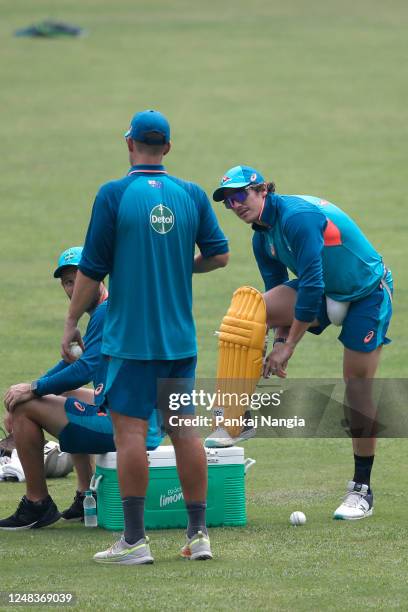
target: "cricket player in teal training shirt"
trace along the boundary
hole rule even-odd
[[[0,521],[0,529],[12,530],[35,529],[53,524],[62,516],[65,521],[83,520],[83,501],[89,486],[94,467],[89,455],[115,451],[112,422],[107,410],[102,409],[107,365],[101,354],[102,336],[107,307],[108,292],[104,284],[100,283],[95,301],[88,310],[90,318],[84,338],[85,352],[74,362],[61,361],[32,383],[22,383],[11,386],[5,394],[6,418],[7,429],[13,431],[16,447],[25,473],[27,490],[14,515]],[[58,438],[61,450],[71,453],[78,476],[78,488],[72,505],[60,514],[48,491],[44,473],[43,442],[42,429]],[[71,299],[83,247],[71,247],[60,255],[54,277],[61,280],[61,285],[68,298]],[[147,440],[147,447],[152,450],[159,445],[163,436],[154,412],[150,419]],[[93,383],[94,390],[85,387],[89,382]]]
[[[144,530],[143,514],[148,478],[145,439],[148,419],[157,406],[157,380],[162,379],[194,379],[197,352],[195,328],[192,312],[192,273],[208,272],[226,265],[228,258],[228,244],[205,193],[199,186],[169,175],[162,164],[162,159],[170,150],[170,129],[167,119],[159,112],[150,110],[134,115],[126,138],[131,168],[124,178],[104,184],[96,196],[72,301],[66,322],[62,348],[63,356],[69,358],[69,343],[74,340],[81,341],[77,323],[101,280],[108,274],[110,296],[105,326],[102,350],[109,360],[106,387],[106,401],[111,412],[118,455],[118,473],[123,504],[125,523],[124,536],[111,548],[95,555],[95,561],[103,563],[137,564],[152,563],[153,559]],[[195,436],[183,436],[181,427],[174,427],[169,433],[175,449],[178,470],[188,513],[187,542],[181,554],[191,560],[212,559],[205,519],[207,480],[207,463],[201,440]],[[196,244],[200,253],[195,255]]]
[[[392,312],[392,274],[384,265],[381,255],[373,247],[353,220],[334,204],[320,198],[306,195],[283,195],[276,193],[274,183],[265,181],[259,171],[247,166],[237,166],[227,170],[213,196],[214,201],[221,201],[243,221],[253,227],[253,251],[264,282],[268,327],[275,329],[274,347],[265,364],[264,376],[275,375],[286,378],[287,364],[306,330],[318,335],[331,323],[341,326],[340,340],[344,346],[343,376],[347,384],[347,397],[351,406],[350,416],[355,465],[354,478],[348,483],[346,498],[333,514],[336,519],[354,520],[370,516],[373,511],[373,495],[369,484],[376,443],[375,432],[365,437],[359,436],[362,413],[375,422],[375,410],[370,391],[370,380],[374,377],[379,361],[382,346],[390,342],[386,335]],[[289,281],[288,270],[298,278]]]

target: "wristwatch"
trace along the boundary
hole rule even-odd
[[[32,381],[30,385],[30,389],[31,391],[35,396],[40,397],[40,396],[37,392],[38,381],[36,380],[34,381]]]
[[[286,338],[280,337],[276,337],[278,338],[275,338],[273,342],[273,346],[275,346],[275,344],[280,343],[286,343]]]

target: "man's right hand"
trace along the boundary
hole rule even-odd
[[[17,404],[25,402],[30,400],[34,398],[34,394],[31,390],[31,385],[28,383],[19,383],[21,384],[12,385],[7,391],[4,397],[4,404],[8,412],[12,412]]]
[[[83,351],[85,351],[85,347],[82,339],[80,331],[77,327],[77,322],[67,317],[64,328],[64,334],[62,339],[61,348],[61,355],[64,361],[69,363],[73,363],[77,359],[72,354],[70,350],[70,346],[72,342],[77,342]]]

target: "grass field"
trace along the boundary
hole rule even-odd
[[[385,350],[379,374],[387,378],[407,376],[408,281],[405,258],[408,226],[405,197],[408,83],[404,75],[408,10],[404,0],[383,1],[266,0],[194,3],[183,0],[100,1],[0,0],[2,178],[0,182],[0,299],[1,393],[12,383],[31,380],[57,360],[66,302],[52,272],[59,251],[83,241],[94,195],[100,183],[125,174],[128,164],[123,134],[134,111],[155,106],[171,118],[173,147],[166,166],[172,173],[201,183],[209,194],[227,168],[239,163],[251,164],[276,183],[280,193],[312,193],[336,202],[357,220],[392,269],[396,283],[395,313],[389,335],[396,341]],[[353,524],[334,523],[331,518],[351,469],[350,443],[346,440],[257,440],[247,444],[247,453],[258,461],[247,480],[249,521],[246,529],[218,529],[211,532],[216,560],[210,564],[189,564],[175,558],[183,537],[182,531],[152,533],[155,567],[105,569],[93,565],[90,556],[110,542],[111,534],[60,525],[45,531],[0,535],[0,590],[73,590],[78,597],[78,609],[266,609],[274,610],[407,609],[406,440],[380,440],[373,483],[377,496],[374,518]],[[247,284],[262,287],[250,249],[251,232],[223,208],[216,211],[230,240],[231,258],[229,268],[195,278],[195,310],[199,343],[199,377],[214,376],[216,347],[213,334],[236,286]],[[341,347],[332,328],[319,338],[305,337],[290,365],[290,377],[341,377]],[[83,25],[89,34],[81,39],[41,40],[13,38],[13,30],[48,17]],[[21,485],[1,483],[0,488],[0,515],[7,516],[25,490]],[[68,503],[76,484],[72,476],[49,484],[60,509]],[[287,516],[296,508],[305,511],[309,521],[304,528],[290,528]]]

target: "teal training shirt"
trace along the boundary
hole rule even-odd
[[[287,280],[287,268],[300,279],[295,314],[297,320],[312,321],[318,311],[323,293],[338,301],[356,301],[370,294],[378,284],[384,273],[384,267],[381,255],[377,252],[357,225],[346,213],[332,203],[314,196],[272,194],[267,197],[260,219],[267,227],[255,225],[253,244],[254,252],[267,290]]]
[[[199,186],[168,175],[163,166],[133,166],[126,177],[103,185],[96,197],[79,268],[84,274],[99,281],[109,274],[109,303],[104,332],[102,350],[103,354],[126,359],[149,360],[174,360],[195,356],[197,351],[195,328],[192,312],[192,279],[195,247],[196,243],[204,258],[228,252],[228,244],[205,193]]]
[[[355,301],[361,299],[371,293],[377,286],[384,273],[383,257],[378,253],[355,222],[340,208],[326,200],[310,196],[298,196],[318,207],[327,219],[327,225],[323,235],[324,243],[323,254],[323,276],[327,295],[333,299],[340,301]]]

